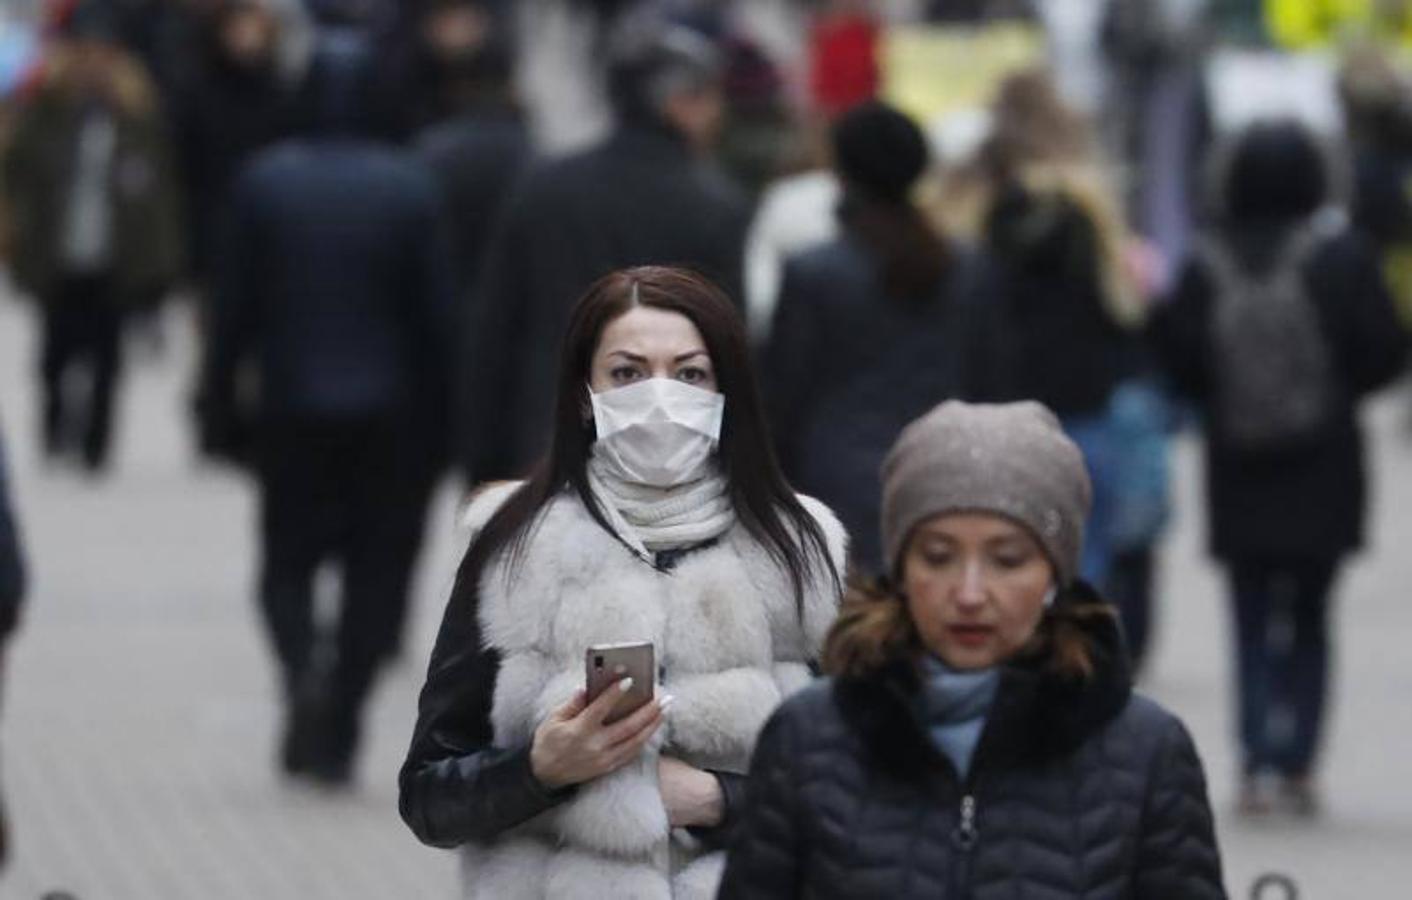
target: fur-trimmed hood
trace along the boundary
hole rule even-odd
[[[1048,655],[1023,659],[1003,666],[1000,686],[976,752],[976,766],[1033,764],[1067,755],[1120,714],[1132,694],[1131,670],[1116,617],[1099,615],[1080,619],[1090,650],[1094,673],[1086,679],[1057,674]],[[884,770],[913,775],[943,763],[916,711],[916,698],[921,686],[917,665],[911,661],[897,661],[867,677],[837,679],[833,689],[843,717]],[[1092,588],[1079,580],[1059,599],[1059,604],[1089,605],[1101,602]]]
[[[150,78],[137,60],[128,53],[114,49],[109,67],[108,94],[120,114],[136,119],[147,120],[158,114],[158,101],[156,89]],[[34,88],[34,102],[54,104],[68,103],[75,89],[75,61],[72,53],[61,43],[50,50]]]

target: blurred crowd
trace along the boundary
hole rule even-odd
[[[469,485],[519,476],[546,449],[557,350],[571,303],[600,275],[631,264],[684,263],[713,278],[738,304],[757,350],[776,451],[793,485],[831,505],[852,535],[855,570],[880,575],[878,466],[902,426],[944,399],[1043,401],[1086,455],[1096,492],[1081,572],[1120,608],[1130,652],[1140,666],[1151,638],[1158,549],[1168,515],[1169,439],[1185,421],[1204,428],[1210,549],[1230,573],[1246,812],[1312,811],[1329,653],[1328,609],[1342,560],[1362,545],[1366,502],[1359,401],[1401,374],[1412,293],[1412,3],[1306,0],[740,0],[55,0],[8,5],[0,15],[3,244],[12,281],[40,316],[43,454],[98,475],[110,469],[126,333],[171,301],[191,305],[204,352],[190,407],[199,452],[249,469],[260,489],[261,606],[280,664],[288,714],[279,762],[288,773],[341,785],[352,777],[361,710],[381,666],[400,652],[408,589],[433,488],[448,471]],[[315,625],[314,573],[328,561],[342,569],[343,614],[332,633]],[[2,608],[23,582],[0,553]]]

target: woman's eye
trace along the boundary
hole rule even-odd
[[[622,383],[633,380],[638,377],[639,371],[635,367],[625,366],[612,369],[609,374],[611,379],[616,383]]]
[[[1006,554],[995,557],[995,561],[996,565],[1003,569],[1010,570],[1018,569],[1026,565],[1030,559],[1028,555],[1020,554]]]
[[[708,374],[704,369],[697,367],[688,367],[679,371],[677,375],[678,379],[689,384],[695,384],[707,380]]]
[[[922,557],[924,562],[928,565],[934,567],[943,567],[950,563],[952,558],[951,554],[943,552],[937,552],[923,552]]]

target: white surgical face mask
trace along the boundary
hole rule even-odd
[[[656,378],[590,395],[597,433],[597,451],[624,481],[665,488],[691,482],[702,476],[719,442],[725,405],[725,396],[669,379]]]

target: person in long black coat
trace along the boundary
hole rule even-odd
[[[211,454],[252,460],[262,488],[260,602],[283,677],[289,716],[280,758],[285,772],[339,784],[350,778],[362,709],[382,664],[397,653],[427,504],[444,460],[450,387],[452,302],[437,187],[433,176],[410,155],[365,138],[366,68],[361,60],[331,56],[317,63],[311,88],[323,113],[313,134],[276,145],[255,158],[235,186],[221,278],[215,295],[199,407],[203,446]],[[333,634],[321,633],[314,616],[314,574],[325,561],[339,565],[342,576],[342,611]],[[258,375],[258,396],[246,396],[247,374]]]
[[[552,410],[554,358],[572,302],[588,284],[612,270],[639,264],[686,265],[715,280],[739,303],[749,207],[741,190],[698,157],[710,143],[721,116],[720,65],[715,49],[693,32],[672,27],[615,46],[609,76],[619,126],[603,144],[530,170],[517,189],[486,258],[468,329],[459,413],[462,463],[470,480],[481,481],[519,475],[544,449]]]
[[[1311,228],[1323,230],[1304,259],[1301,276],[1327,349],[1334,400],[1327,421],[1316,432],[1276,446],[1254,450],[1236,443],[1217,407],[1223,383],[1211,336],[1220,296],[1208,254],[1198,254],[1188,263],[1169,302],[1160,308],[1152,324],[1153,342],[1174,385],[1205,412],[1207,518],[1211,553],[1227,567],[1236,622],[1244,780],[1239,805],[1246,813],[1264,813],[1277,806],[1306,815],[1317,810],[1315,772],[1325,704],[1329,662],[1328,608],[1341,562],[1364,544],[1367,498],[1364,440],[1357,414],[1359,401],[1400,373],[1409,341],[1398,321],[1375,255],[1360,237],[1335,221],[1318,218],[1331,184],[1328,163],[1308,133],[1295,123],[1259,126],[1241,138],[1216,184],[1220,185],[1219,219],[1208,239],[1228,248],[1237,265],[1251,273],[1270,272],[1298,236]],[[1292,641],[1272,638],[1272,622],[1292,627]],[[1280,713],[1292,717],[1293,729],[1279,728]]]
[[[206,290],[215,277],[218,231],[228,192],[242,166],[262,149],[292,134],[295,123],[295,91],[281,70],[278,54],[282,25],[272,10],[256,0],[243,0],[221,6],[200,21],[200,30],[188,51],[193,58],[188,75],[177,85],[173,106],[173,120],[191,236],[191,269],[198,287]]]
[[[1226,894],[1200,757],[1180,719],[1133,691],[1116,614],[1076,573],[1091,492],[1082,455],[1051,412],[1034,402],[989,406],[949,401],[907,427],[886,460],[882,533],[890,580],[852,591],[826,642],[823,665],[831,677],[801,691],[774,712],[757,744],[721,890],[720,900],[923,898],[945,900],[1043,897],[1047,900],[1221,900]]]
[[[418,132],[413,143],[417,155],[435,172],[442,186],[452,242],[457,300],[467,303],[480,276],[483,261],[496,226],[517,183],[533,159],[534,149],[530,133],[514,96],[512,62],[506,51],[489,42],[466,50],[441,66],[452,70],[456,86],[438,107],[446,117]]]
[[[922,131],[902,113],[879,102],[846,113],[833,130],[835,165],[844,188],[840,238],[788,259],[770,342],[762,359],[762,380],[781,464],[796,486],[830,504],[853,537],[852,560],[861,570],[878,573],[882,563],[876,530],[880,498],[876,474],[889,445],[905,424],[943,399],[1003,399],[1016,376],[1003,321],[1003,283],[984,259],[937,234],[907,197],[929,162]]]

